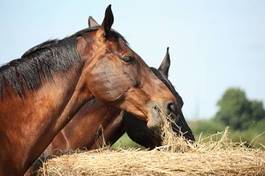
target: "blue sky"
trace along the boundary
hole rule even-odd
[[[133,49],[151,66],[158,66],[165,53],[166,47],[170,47],[172,64],[170,70],[170,79],[179,93],[183,98],[185,103],[183,110],[187,118],[204,118],[213,116],[217,109],[216,103],[227,87],[239,87],[245,90],[249,98],[265,101],[265,1],[259,0],[191,0],[181,1],[177,0],[159,1],[142,1],[138,0],[130,1],[95,1],[83,0],[79,1],[47,0],[43,1],[23,0],[19,1],[9,0],[0,0],[0,64],[3,64],[22,55],[25,51],[33,46],[49,39],[60,38],[70,35],[79,30],[87,27],[87,19],[90,14],[101,24],[106,5],[111,4],[115,19],[113,27],[126,37]]]

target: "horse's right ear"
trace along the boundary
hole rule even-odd
[[[169,51],[169,47],[167,47],[166,55],[165,56],[163,60],[158,69],[159,71],[167,77],[168,77],[168,75],[170,64],[170,58]]]
[[[105,15],[102,25],[103,29],[104,27],[105,37],[108,37],[111,29],[111,27],[114,21],[114,17],[111,9],[111,5],[110,5],[106,8],[105,13]]]
[[[88,24],[89,28],[94,28],[92,27],[100,26],[93,17],[89,16],[88,20]]]

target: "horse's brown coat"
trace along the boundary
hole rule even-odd
[[[112,108],[95,99],[85,104],[76,114],[72,120],[61,130],[46,149],[40,159],[44,159],[50,156],[59,155],[63,153],[79,149],[93,149],[101,147],[103,142],[111,145],[126,131],[130,138],[139,144],[149,148],[153,148],[162,144],[162,137],[154,134],[146,127],[146,123],[144,121],[137,119],[132,115],[126,112],[122,112],[118,109]],[[182,114],[179,119],[173,118],[172,128],[176,124],[181,128],[173,128],[173,131],[177,133],[177,134],[182,133],[187,140],[194,141],[194,137]],[[158,70],[153,68],[152,71],[159,75],[159,79],[163,79],[171,84],[167,78],[170,65],[169,51],[167,50],[166,55]],[[37,160],[28,171],[27,174],[32,175],[40,165]],[[177,99],[180,99],[179,95],[173,89],[171,90]],[[178,112],[172,112],[175,116],[178,116]],[[180,104],[183,102],[177,102]]]
[[[46,79],[40,77],[41,82],[38,87],[33,87],[30,89],[25,89],[23,98],[21,98],[12,86],[6,81],[3,86],[5,91],[0,103],[0,176],[9,175],[23,175],[30,165],[43,151],[51,141],[56,134],[63,128],[80,108],[87,102],[95,97],[99,99],[104,103],[117,108],[131,112],[147,122],[148,127],[155,129],[160,125],[159,114],[153,107],[160,106],[166,113],[168,104],[176,101],[169,89],[154,75],[140,57],[128,47],[127,43],[123,39],[117,32],[110,30],[113,20],[112,12],[109,5],[106,11],[105,17],[102,25],[94,30],[84,31],[73,36],[77,42],[75,49],[80,58],[80,62],[73,62],[65,71],[55,70],[51,70],[52,79]],[[24,58],[9,67],[16,68],[22,62],[30,61]],[[133,59],[133,63],[127,63],[122,60],[124,56],[129,56]],[[53,47],[53,42],[47,46],[48,49]],[[40,49],[32,52],[41,52],[44,48],[38,48]],[[69,56],[62,55],[62,59]],[[35,69],[40,70],[37,64]],[[63,43],[63,39],[57,43]],[[101,67],[103,63],[106,67]]]

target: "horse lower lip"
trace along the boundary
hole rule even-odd
[[[153,134],[156,136],[159,136],[161,131],[161,129],[159,125],[154,125],[156,126],[149,126],[149,129],[152,133]]]

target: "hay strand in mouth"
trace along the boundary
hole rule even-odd
[[[170,114],[169,115],[162,111],[161,107],[159,112],[162,120],[161,137],[162,135],[162,145],[163,146],[155,148],[160,150],[163,149],[164,151],[173,152],[185,152],[192,149],[193,148],[192,144],[185,140],[184,135],[181,131],[181,127],[178,126],[174,121]],[[175,125],[178,129],[179,127],[179,134],[176,134],[173,130],[172,125]]]

